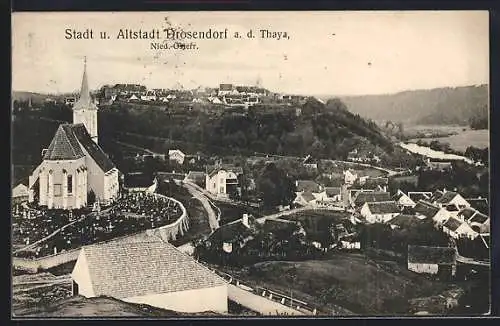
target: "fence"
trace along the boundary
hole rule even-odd
[[[259,295],[268,299],[279,303],[283,305],[304,313],[312,315],[317,315],[317,309],[305,302],[300,300],[276,291],[270,290],[266,288],[259,286],[255,286],[251,285],[247,282],[241,280],[227,273],[208,267],[211,271],[219,275],[224,279],[230,284],[234,285],[255,295]]]

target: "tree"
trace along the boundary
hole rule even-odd
[[[89,205],[93,205],[96,201],[96,196],[93,190],[92,189],[88,192],[87,197],[87,202]]]
[[[274,163],[269,163],[263,170],[257,181],[257,190],[261,195],[265,207],[269,208],[281,205],[289,205],[295,197],[295,185],[289,176],[281,169],[277,168]]]

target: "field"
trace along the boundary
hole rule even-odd
[[[471,130],[470,128],[462,126],[412,126],[405,129],[405,134],[411,138],[411,141],[416,141],[421,138],[424,141],[429,142],[436,140],[442,143],[449,143],[451,148],[458,151],[464,152],[468,146],[473,146],[479,148],[489,147],[489,130]],[[418,137],[417,134],[423,134],[421,133],[432,135],[429,137]]]
[[[337,314],[342,314],[341,307],[355,314],[383,315],[388,314],[407,314],[410,308],[407,300],[439,294],[447,288],[446,284],[432,281],[411,272],[394,262],[386,261],[374,261],[361,254],[336,254],[327,260],[314,260],[295,262],[289,262],[279,261],[258,263],[240,272],[239,277],[243,279],[247,279],[260,285],[280,292],[287,293],[293,292],[293,296],[320,307],[322,311]]]

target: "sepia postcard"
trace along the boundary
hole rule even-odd
[[[12,14],[12,59],[11,318],[170,318],[256,316],[344,317],[349,316],[479,316],[491,314],[490,302],[489,89],[489,16],[487,11],[306,11],[300,12],[232,11],[169,12],[20,12]]]

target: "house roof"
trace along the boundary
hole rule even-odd
[[[412,263],[433,264],[442,264],[451,265],[455,263],[455,258],[456,252],[454,248],[448,247],[438,247],[422,246],[418,246],[408,245],[408,262]]]
[[[372,214],[386,214],[399,213],[400,211],[399,207],[397,206],[396,202],[392,201],[385,201],[381,202],[368,202],[367,204],[369,209]]]
[[[375,178],[370,178],[370,177],[366,179],[364,185],[363,183],[363,187],[371,187],[384,186],[388,184],[388,178],[381,178],[383,177]]]
[[[448,218],[448,220],[442,225],[452,231],[456,231],[463,223],[463,222],[459,220],[452,216],[453,217]]]
[[[402,228],[409,228],[414,226],[419,223],[421,223],[420,219],[414,215],[402,214],[398,214],[400,215],[397,215],[387,222],[388,224],[392,225],[396,225]]]
[[[218,172],[222,170],[235,172],[233,173],[237,174],[242,174],[244,169],[240,166],[236,166],[232,164],[220,164],[215,166],[207,167],[207,174],[211,177],[218,173]]]
[[[458,194],[458,193],[451,191],[446,191],[441,197],[436,200],[436,202],[442,204],[446,204],[453,200]]]
[[[61,124],[58,128],[47,150],[44,155],[43,160],[74,160],[85,156],[75,135],[72,131],[70,124]]]
[[[133,173],[129,173],[125,175],[124,180],[124,186],[127,188],[144,187],[148,187],[152,185],[153,185],[154,181],[152,177],[145,174],[141,172],[137,172]]]
[[[482,224],[486,222],[489,218],[488,216],[479,212],[477,212],[469,221],[469,223],[475,223]]]
[[[461,210],[457,215],[463,217],[464,220],[469,220],[477,211],[474,209],[470,207],[465,207],[465,208]]]
[[[483,234],[490,234],[490,219],[488,218],[484,223],[480,225],[479,230],[480,233]]]
[[[421,200],[428,200],[432,197],[432,193],[428,192],[409,192],[407,196],[415,202],[417,202]]]
[[[442,197],[444,193],[442,191],[438,190],[434,192],[429,200],[431,202],[437,201],[438,199]]]
[[[332,196],[340,195],[341,193],[341,188],[339,187],[325,187],[325,191],[327,195],[327,196],[331,197]]]
[[[295,225],[300,225],[300,223],[301,222],[282,219],[266,219],[263,226],[265,231],[268,232],[272,232],[278,230],[282,231],[287,229],[291,231],[292,234],[294,232],[294,229],[291,227]]]
[[[366,192],[360,191],[362,192],[358,192],[354,200],[354,204],[357,206],[362,206],[364,203],[369,202],[378,202],[389,201],[390,199],[390,194],[387,192]]]
[[[115,167],[113,163],[100,147],[100,146],[93,141],[90,136],[87,130],[83,124],[74,124],[70,127],[81,145],[89,154],[92,158],[103,171],[107,172]]]
[[[421,200],[415,205],[414,209],[415,213],[422,215],[423,215],[430,218],[433,217],[439,212],[440,208],[435,206],[428,202]]]
[[[203,180],[204,182],[206,174],[204,172],[200,171],[189,171],[189,172],[186,177],[187,179],[196,180]]]
[[[485,198],[469,198],[465,200],[475,209],[484,214],[489,214],[489,207],[488,200]]]
[[[233,89],[233,85],[231,84],[220,84],[219,90],[220,89],[222,91],[229,91]]]
[[[305,192],[320,192],[320,188],[321,188],[319,184],[312,180],[297,180],[296,185],[297,183],[297,191],[300,192],[304,191]]]
[[[210,237],[212,239],[216,239],[220,240],[224,242],[228,242],[232,241],[239,235],[245,237],[252,235],[253,231],[249,228],[244,225],[242,218],[235,221],[224,225],[223,225],[215,231]],[[248,216],[248,222],[250,226],[254,225],[256,222],[254,216]]]
[[[315,196],[311,193],[313,192],[308,191],[306,191],[301,194],[302,198],[306,200],[308,202],[309,202],[315,199]]]
[[[118,241],[114,241],[83,247],[82,250],[87,262],[93,289],[96,296],[103,295],[111,296],[120,299],[155,294],[184,291],[225,285],[225,281],[202,265],[196,262],[189,256],[181,252],[171,245],[162,241],[152,241],[125,243]]]
[[[183,180],[185,177],[185,175],[181,173],[162,172],[158,172],[157,175],[164,180],[170,179],[179,180]]]

